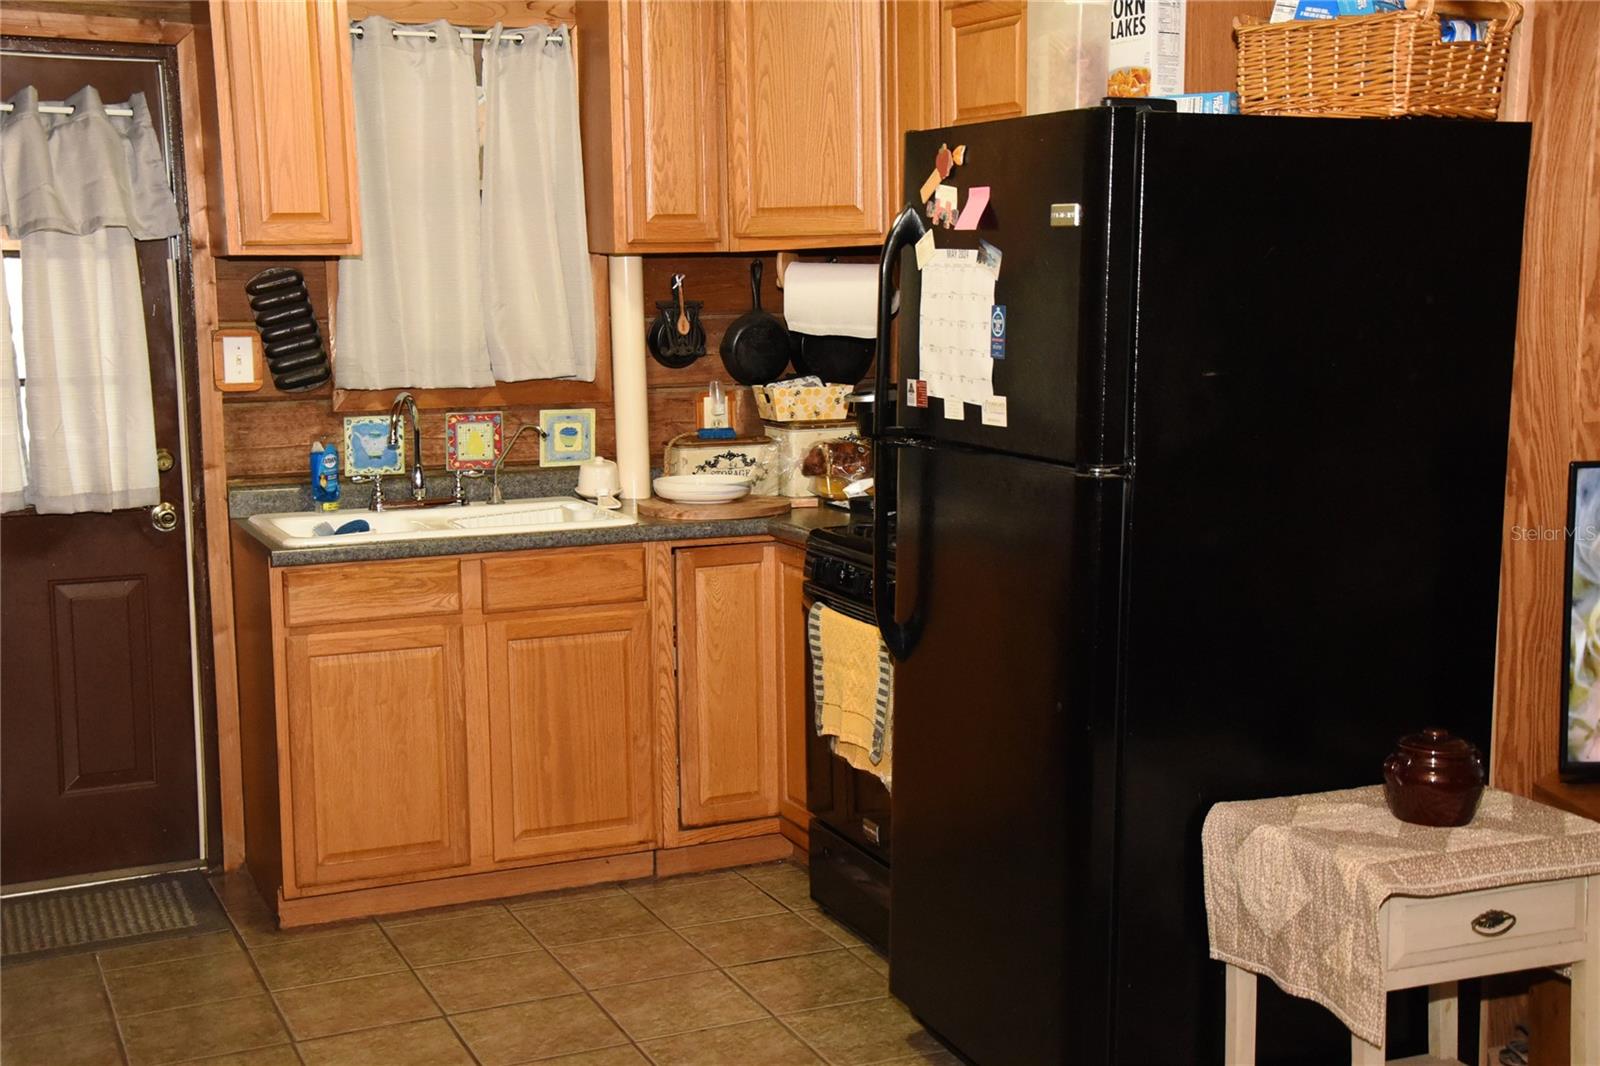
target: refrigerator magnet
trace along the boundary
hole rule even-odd
[[[936,188],[942,181],[944,176],[936,169],[931,171],[928,177],[921,186],[919,199],[923,201],[930,200]]]
[[[957,213],[958,191],[955,186],[940,183],[935,190],[933,197],[926,206],[928,216],[933,223],[948,229],[954,227]]]
[[[983,425],[1003,428],[1007,426],[1007,398],[1003,396],[994,396],[985,400],[981,406],[981,421]]]
[[[1002,361],[1005,357],[1005,347],[1007,323],[1007,317],[1006,306],[997,304],[992,307],[990,318],[990,358]]]
[[[992,244],[979,238],[978,261],[980,265],[988,267],[997,281],[1000,272],[1002,257],[1002,252]]]
[[[990,186],[977,186],[969,190],[966,204],[955,223],[955,230],[976,230],[988,204],[990,196]]]
[[[906,379],[906,402],[908,407],[923,409],[928,408],[928,385],[926,380],[920,379]]]
[[[961,399],[947,396],[943,398],[943,411],[945,419],[955,421],[964,421],[965,405]]]
[[[916,263],[918,270],[922,270],[931,258],[935,250],[935,244],[934,231],[929,228],[915,244]]]

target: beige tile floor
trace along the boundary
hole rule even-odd
[[[886,961],[811,904],[804,869],[780,863],[668,880],[632,882],[292,931],[279,931],[249,881],[237,876],[213,880],[236,929],[0,968],[0,1062],[7,1066],[85,1066],[203,1062],[219,1066],[436,1066],[538,1062],[559,1066],[770,1066],[958,1063],[887,991]]]

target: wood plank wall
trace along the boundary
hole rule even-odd
[[[657,463],[668,440],[697,426],[697,404],[712,379],[721,380],[735,398],[737,422],[749,429],[757,423],[748,389],[738,387],[725,371],[718,353],[723,333],[750,306],[749,255],[651,256],[643,261],[647,319],[654,314],[654,301],[670,298],[671,275],[684,272],[686,299],[703,301],[702,321],[707,331],[707,355],[688,368],[676,370],[648,361],[651,455]],[[297,479],[304,476],[311,441],[340,439],[343,413],[333,409],[332,391],[327,385],[302,393],[279,393],[268,381],[259,392],[227,394],[224,412],[229,479]],[[235,259],[217,260],[219,314],[222,326],[252,326],[244,284],[254,273],[271,265],[294,265],[304,271],[323,335],[329,335],[328,292],[324,281],[326,260]],[[431,403],[419,392],[424,418],[423,461],[431,470],[443,467],[443,406]],[[616,454],[612,403],[608,399],[590,404],[546,403],[545,407],[594,406],[596,413],[598,446],[602,455]],[[762,307],[782,316],[782,291],[775,284],[776,256],[763,256]],[[508,428],[537,419],[538,404],[505,407]],[[532,437],[517,443],[512,465],[536,462],[537,442]]]
[[[1566,639],[1563,580],[1568,539],[1528,538],[1517,530],[1562,530],[1566,520],[1568,462],[1600,458],[1600,5],[1586,0],[1539,0],[1529,6],[1527,108],[1533,131],[1509,449],[1492,781],[1499,787],[1527,796],[1535,779],[1555,771],[1558,747],[1562,642]]]

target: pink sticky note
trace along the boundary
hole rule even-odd
[[[975,230],[988,203],[990,195],[990,187],[979,186],[969,189],[966,205],[961,212],[954,228],[958,230]]]

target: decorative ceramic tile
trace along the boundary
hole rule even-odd
[[[450,470],[491,470],[502,449],[503,417],[500,411],[479,411],[475,412],[450,412],[446,414],[446,468]]]
[[[344,433],[344,472],[346,476],[364,476],[405,473],[405,433],[400,434],[398,445],[389,445],[389,418],[385,416],[348,416],[343,419]]]
[[[539,414],[539,426],[544,432],[540,449],[540,465],[544,467],[577,465],[594,457],[595,411],[591,408],[581,409],[540,409]]]

